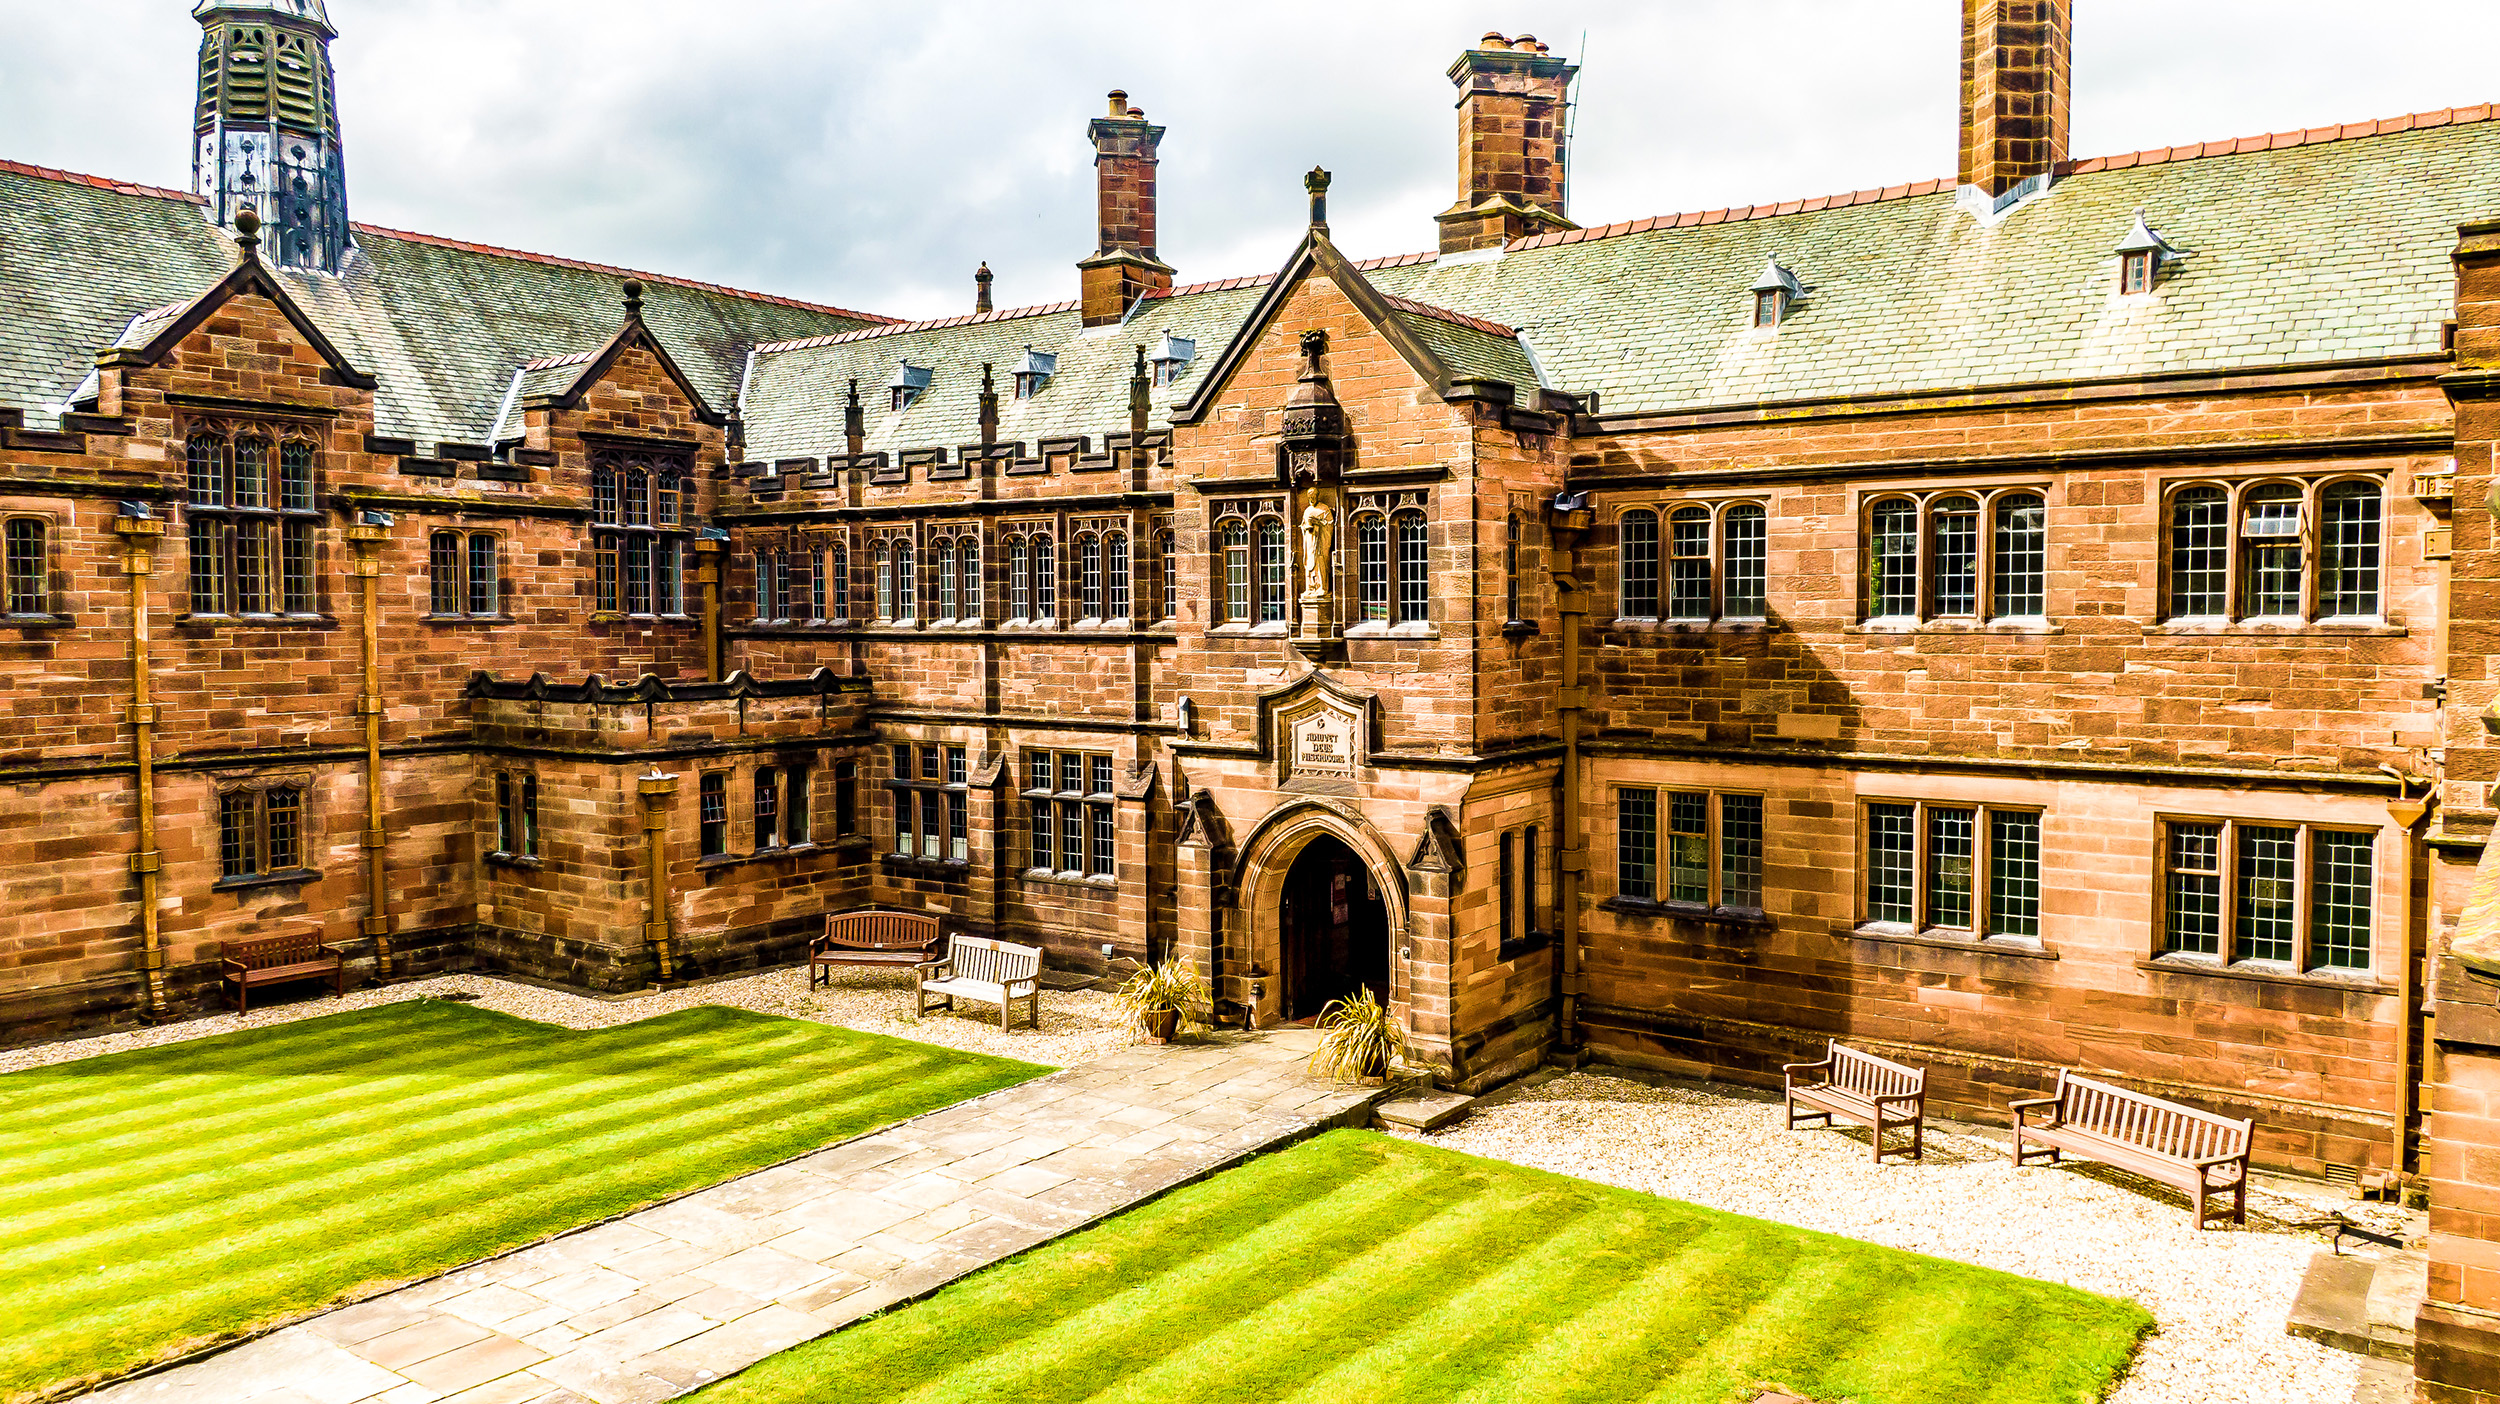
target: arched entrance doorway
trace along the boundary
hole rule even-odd
[[[1288,869],[1279,900],[1284,1018],[1294,1021],[1313,1017],[1329,1002],[1368,986],[1384,1004],[1389,1000],[1389,925],[1383,897],[1363,860],[1344,842],[1325,832],[1310,839]]]

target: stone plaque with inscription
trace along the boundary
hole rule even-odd
[[[1291,771],[1296,778],[1324,778],[1348,780],[1355,778],[1356,740],[1354,718],[1329,708],[1321,708],[1291,721]]]

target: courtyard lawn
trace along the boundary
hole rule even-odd
[[[377,1284],[414,1279],[776,1162],[883,1124],[1044,1074],[1034,1065],[733,1009],[703,1006],[598,1031],[579,1032],[427,999],[0,1076],[0,1380],[0,1397],[25,1398],[307,1311]]]
[[[1775,1382],[1815,1399],[1873,1404],[2054,1404],[2101,1399],[2152,1320],[2136,1305],[1997,1272],[1764,1222],[1362,1132],[1337,1132],[1224,1174],[974,1276],[923,1301],[779,1355],[698,1395],[700,1404],[829,1404],[834,1401],[1174,1404],[1531,1401],[1535,1404],[1732,1404]]]

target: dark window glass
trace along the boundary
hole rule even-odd
[[[1036,799],[1029,803],[1030,868],[1039,871],[1055,870],[1054,855],[1055,824],[1053,804],[1049,801]]]
[[[1009,617],[1019,620],[1030,618],[1030,578],[1027,543],[1020,536],[1008,542],[1009,598]]]
[[[1390,617],[1390,579],[1388,519],[1378,513],[1367,513],[1357,518],[1355,525],[1357,554],[1358,618],[1365,622],[1386,622]]]
[[[779,801],[780,790],[778,773],[775,767],[757,767],[753,777],[752,792],[753,845],[758,851],[780,846]]]
[[[2346,482],[2329,489],[2323,499],[2321,532],[2322,546],[2321,613],[2329,617],[2370,618],[2380,614],[2381,547],[2380,542],[2381,501],[2376,485]]]
[[[2301,506],[2299,489],[2287,484],[2271,484],[2251,490],[2245,498],[2241,534],[2245,568],[2244,598],[2246,615],[2255,618],[2299,618],[2302,613],[2302,583]]]
[[[290,614],[307,614],[314,612],[313,566],[314,548],[314,522],[292,518],[282,524],[282,554],[281,571],[282,607]]]
[[[1973,927],[1973,884],[1976,813],[1968,808],[1929,807],[1926,811],[1928,858],[1928,925],[1940,928],[1968,929]]]
[[[923,791],[919,794],[921,855],[925,859],[938,860],[944,857],[945,834],[943,812],[943,794],[935,791]]]
[[[720,771],[702,774],[699,783],[699,810],[700,854],[707,857],[724,855],[727,851],[726,774]]]
[[[521,832],[522,852],[525,856],[536,857],[540,853],[539,832],[538,783],[535,774],[524,774],[521,784]]]
[[[2164,946],[2167,951],[2218,956],[2222,948],[2221,827],[2216,824],[2170,824],[2167,836],[2167,896]]]
[[[219,796],[219,834],[221,875],[226,878],[250,877],[259,874],[256,818],[253,794],[246,792],[227,792]]]
[[[1107,803],[1096,803],[1088,806],[1092,822],[1092,840],[1089,873],[1099,876],[1108,876],[1116,874],[1116,835],[1114,806]]]
[[[910,543],[898,541],[893,544],[894,578],[894,618],[899,621],[908,622],[917,621],[917,575],[914,551]]]
[[[224,439],[214,435],[198,435],[188,441],[186,459],[188,471],[188,504],[194,507],[214,507],[224,504]]]
[[[2296,932],[2296,863],[2297,829],[2243,825],[2237,829],[2239,907],[2238,952],[2240,959],[2288,963],[2294,959]]]
[[[467,611],[472,615],[489,616],[498,613],[499,593],[497,550],[497,539],[490,534],[476,533],[468,538]]]
[[[302,865],[301,791],[294,787],[278,787],[265,792],[268,872],[286,872],[300,869]]]
[[[1935,503],[1931,518],[1933,537],[1933,613],[1940,616],[1969,616],[1977,614],[1979,540],[1977,503],[1969,497],[1953,496]]]
[[[1400,512],[1393,521],[1398,561],[1398,600],[1397,623],[1422,623],[1429,619],[1430,576],[1427,519],[1419,512]]]
[[[1033,619],[1056,621],[1058,587],[1056,558],[1053,539],[1047,535],[1037,535],[1031,542],[1032,559]]]
[[[231,530],[234,549],[233,571],[235,612],[248,615],[269,613],[269,522],[264,518],[248,518],[232,524]]]
[[[1247,524],[1235,518],[1222,526],[1223,550],[1222,568],[1225,585],[1225,622],[1242,623],[1249,619],[1251,568]]]
[[[957,619],[959,578],[956,572],[955,552],[952,541],[941,541],[933,547],[932,556],[933,575],[937,590],[936,617],[943,620]]]
[[[2228,614],[2228,501],[2222,490],[2208,485],[2184,489],[2173,499],[2171,527],[2170,616],[2181,618],[2221,618]]]
[[[188,560],[192,612],[206,614],[222,613],[226,611],[224,562],[220,526],[215,519],[195,518],[188,523]]]
[[[1867,807],[1868,919],[1873,922],[1910,927],[1916,920],[1914,806],[1897,804],[1872,804]]]
[[[1754,795],[1721,795],[1720,799],[1721,905],[1734,908],[1757,909],[1762,906],[1761,882],[1763,857],[1762,798]]]
[[[1519,516],[1514,513],[1506,519],[1504,572],[1506,619],[1515,623],[1521,619],[1520,539],[1521,525]]]
[[[1174,532],[1159,533],[1157,544],[1161,584],[1158,617],[1164,619],[1176,619],[1178,602],[1176,538]]]
[[[6,606],[10,614],[33,615],[48,613],[46,524],[36,518],[10,518],[5,525]]]
[[[1259,618],[1262,623],[1284,621],[1288,613],[1289,575],[1286,528],[1280,520],[1268,517],[1258,522]]]
[[[846,546],[836,545],[830,553],[826,575],[819,584],[826,617],[840,622],[849,619],[850,583],[849,555]]]
[[[1618,836],[1618,895],[1624,898],[1647,901],[1656,899],[1657,818],[1655,790],[1626,788],[1616,790],[1616,812]]]
[[[1082,871],[1086,852],[1085,805],[1075,802],[1062,802],[1059,806],[1061,825],[1061,843],[1060,858],[1065,872],[1076,873]]]
[[[947,795],[948,815],[949,856],[955,861],[969,861],[968,822],[968,800],[965,794],[958,792]]]
[[[1497,896],[1498,938],[1506,946],[1516,939],[1515,908],[1514,835],[1504,832],[1498,839]]]
[[[1989,893],[1988,934],[2036,940],[2040,933],[2041,816],[2035,812],[1989,812]]]
[[[309,511],[314,509],[313,468],[313,449],[310,445],[298,440],[288,440],[280,446],[280,507],[290,511]]]
[[[2322,831],[2312,832],[2311,915],[2312,964],[2332,969],[2367,969],[2371,963],[2373,856],[2372,834]]]
[[[1521,900],[1522,906],[1521,935],[1532,938],[1540,932],[1539,881],[1539,827],[1531,825],[1523,831],[1520,850],[1521,868]]]
[[[1711,513],[1707,507],[1689,506],[1675,510],[1669,518],[1670,562],[1668,603],[1669,617],[1679,620],[1708,620],[1711,616]]]
[[[1116,619],[1131,618],[1131,562],[1128,538],[1124,534],[1114,533],[1105,538],[1104,547],[1105,563],[1106,617]]]
[[[1765,617],[1766,605],[1767,544],[1766,513],[1762,507],[1752,504],[1739,504],[1728,508],[1722,520],[1724,617],[1735,619],[1759,619]]]
[[[1709,902],[1708,794],[1693,792],[1670,792],[1668,799],[1668,896],[1670,901],[1701,904]]]
[[[2038,494],[2013,493],[1998,498],[1995,507],[1994,613],[1997,618],[2032,618],[2045,616],[2045,506]]]
[[[515,817],[515,799],[513,779],[509,772],[497,772],[495,780],[495,834],[494,853],[509,854],[516,852]]]
[[[1895,499],[1878,504],[1871,512],[1868,597],[1870,617],[1892,620],[1915,619],[1918,613],[1917,553],[1918,535],[1918,512],[1913,502]]]
[[[1088,533],[1078,540],[1079,555],[1078,578],[1080,594],[1080,619],[1098,620],[1107,617],[1104,612],[1102,547],[1099,539]]]
[[[624,608],[628,614],[647,615],[653,613],[652,590],[652,538],[645,536],[629,536],[624,543]]]

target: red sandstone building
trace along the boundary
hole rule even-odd
[[[1769,206],[1578,227],[1562,174],[1571,65],[1532,40],[1490,35],[1456,60],[1459,186],[1434,253],[1354,260],[1331,243],[1316,170],[1309,232],[1273,275],[1185,285],[1156,255],[1156,127],[1120,93],[1095,121],[1100,228],[1064,303],[972,314],[920,324],[350,223],[320,0],[205,1],[194,194],[0,164],[0,514],[7,572],[0,1037],[23,1038],[200,1008],[221,941],[317,925],[379,976],[479,967],[606,990],[789,961],[828,910],[903,906],[1090,970],[1117,956],[1198,964],[1234,1020],[1297,1018],[1362,984],[1383,990],[1445,1082],[1477,1088],[1559,1055],[1758,1078],[1831,1035],[1925,1064],[1959,1110],[1986,1117],[2072,1066],[2260,1123],[2264,1159],[2306,1173],[2423,1175],[2440,1218],[2423,1372],[2469,1399],[2500,1290],[2500,1190],[2475,1156],[2500,1079],[2500,891],[2465,909],[2493,816],[2492,379],[2499,353],[2500,131],[2487,107],[2079,161],[2066,151],[2070,6],[1968,3],[1956,177]]]

